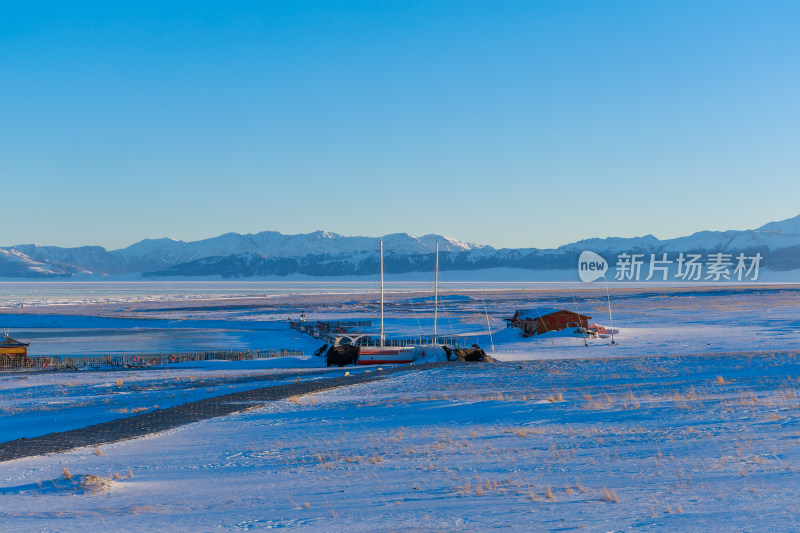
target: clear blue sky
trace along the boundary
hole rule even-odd
[[[101,245],[113,250],[147,237],[204,238],[228,232],[252,233],[269,229],[293,234],[324,229],[348,235],[377,235],[394,232],[435,233],[501,247],[550,247],[592,236],[677,236],[703,229],[745,229],[800,214],[800,2],[672,1],[303,2],[292,0],[247,2],[5,2],[0,5],[0,244]]]

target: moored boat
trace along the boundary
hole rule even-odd
[[[374,337],[366,335],[358,336],[343,336],[337,337],[333,345],[328,348],[324,355],[327,366],[337,365],[342,366],[352,364],[364,365],[377,364],[406,364],[415,361],[415,348],[411,346],[391,346],[381,345]]]
[[[414,348],[406,346],[402,347],[385,347],[361,347],[359,350],[358,365],[379,364],[404,364],[414,362]]]
[[[378,339],[369,335],[344,335],[337,337],[331,347],[323,346],[314,355],[324,355],[327,366],[337,365],[342,366],[352,364],[363,365],[386,364],[407,364],[417,361],[448,361],[452,359],[467,360],[485,360],[486,355],[479,347],[465,348],[449,347],[439,343],[437,327],[438,311],[438,293],[439,243],[436,244],[436,261],[435,270],[433,335],[430,343],[398,345],[394,343],[387,344],[384,332],[384,284],[383,241],[381,241],[380,252],[380,287],[381,291],[380,308],[380,334]]]

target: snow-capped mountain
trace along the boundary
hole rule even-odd
[[[800,215],[795,217],[781,221],[771,222],[759,228],[758,231],[765,232],[773,232],[794,235],[800,235]]]
[[[156,273],[182,264],[192,264],[191,270],[209,271],[224,264],[226,272],[234,265],[248,265],[266,261],[274,264],[278,271],[290,273],[290,265],[317,263],[330,275],[340,275],[338,270],[321,266],[333,258],[339,258],[331,263],[338,265],[343,262],[358,263],[360,257],[375,256],[379,246],[380,237],[346,237],[331,232],[319,231],[307,234],[287,235],[276,232],[267,231],[245,235],[230,233],[204,240],[189,242],[168,238],[143,240],[124,249],[110,251],[98,246],[68,248],[32,245],[18,245],[0,249],[0,277],[26,277],[71,276],[76,274],[101,275]],[[419,237],[398,233],[382,237],[388,256],[422,256],[433,253],[438,240],[442,253],[459,253],[493,248],[431,234]]]
[[[590,249],[594,251],[642,251],[648,253],[662,252],[717,251],[723,252],[731,250],[739,251],[752,249],[769,250],[776,250],[788,248],[800,244],[800,233],[794,234],[771,231],[765,231],[760,229],[744,231],[702,231],[688,236],[665,240],[660,240],[651,235],[633,238],[588,239],[560,247],[559,250],[565,250]]]
[[[192,242],[170,239],[146,239],[123,249],[110,251],[98,246],[64,248],[51,246],[19,245],[0,249],[0,278],[40,278],[123,275],[149,278],[215,276],[228,278],[282,276],[301,274],[312,276],[375,275],[378,263],[379,237],[348,237],[325,231],[293,235],[266,231],[260,233],[243,235],[234,233]],[[468,243],[434,234],[418,237],[403,233],[383,236],[387,270],[394,273],[429,272],[433,269],[436,241],[440,246],[440,267],[442,271],[473,271],[497,268],[511,268],[533,270],[574,270],[578,255],[585,250],[609,255],[623,252],[634,253],[763,253],[765,269],[778,271],[800,268],[800,215],[787,220],[769,223],[755,230],[737,231],[701,231],[689,236],[661,241],[652,235],[630,238],[586,239],[554,249],[496,249],[490,246]]]
[[[51,264],[47,262],[38,261],[15,249],[4,249],[0,248],[0,276],[9,278],[26,277],[38,278],[43,277],[49,277],[70,276],[77,271],[73,268],[65,268],[58,264]]]
[[[171,239],[144,240],[129,247],[111,253],[123,259],[129,264],[146,265],[171,265],[208,258],[253,253],[268,258],[288,258],[324,254],[335,255],[377,250],[380,238],[364,237],[345,237],[331,232],[319,231],[308,234],[286,235],[276,232],[266,231],[261,233],[244,235],[233,233],[224,234],[218,237],[192,242],[187,242]],[[383,236],[385,248],[399,254],[409,254],[432,252],[438,240],[443,251],[464,251],[481,248],[480,245],[464,243],[438,235],[415,237],[406,233]]]

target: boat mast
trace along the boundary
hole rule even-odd
[[[435,269],[435,281],[434,288],[435,292],[434,307],[433,340],[433,344],[437,344],[437,330],[438,308],[438,282],[439,260],[439,242],[437,239],[436,246]]]
[[[615,345],[614,335],[613,330],[613,319],[611,309],[610,296],[607,279],[604,276],[606,287],[607,297],[609,317],[609,325],[611,332],[611,345]]]
[[[380,286],[381,290],[380,311],[380,346],[384,347],[385,342],[384,329],[384,270],[383,247],[383,241],[381,238],[380,243]]]

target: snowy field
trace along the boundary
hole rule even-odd
[[[316,531],[439,531],[500,529],[621,531],[630,529],[699,531],[792,530],[800,514],[797,489],[800,464],[800,427],[798,423],[798,359],[796,353],[764,356],[664,357],[594,360],[532,361],[436,370],[276,403],[271,407],[195,424],[161,434],[112,445],[5,463],[0,495],[6,529],[67,530],[83,529],[212,531],[287,527]],[[81,487],[89,475],[111,480],[99,489]]]
[[[480,531],[489,529],[621,531],[625,530],[770,531],[795,529],[800,515],[800,400],[800,286],[616,289],[611,292],[611,318],[605,292],[546,287],[536,291],[504,290],[452,293],[444,301],[439,332],[476,338],[499,362],[396,374],[382,381],[318,393],[112,445],[5,462],[0,465],[0,519],[4,530],[183,530],[202,531],[285,528],[313,531]],[[64,346],[90,345],[93,353],[125,351],[131,341],[142,351],[168,342],[171,349],[182,349],[185,338],[237,342],[244,348],[286,348],[293,341],[309,354],[320,342],[289,329],[285,319],[305,311],[308,319],[375,318],[375,298],[367,294],[295,294],[232,300],[133,302],[17,309],[0,317],[13,335],[62,354]],[[322,368],[318,359],[308,355],[300,358],[168,366],[155,369],[0,374],[0,440],[67,429],[230,392],[358,370]],[[561,307],[593,316],[593,321],[621,329],[612,346],[609,338],[588,340],[556,333],[525,340],[502,322],[516,307]],[[388,300],[388,331],[394,335],[424,334],[433,326],[428,294],[395,294]]]
[[[339,375],[346,371],[335,367],[326,369],[319,359],[310,357],[299,358],[289,357],[248,361],[208,361],[174,364],[151,369],[92,370],[44,372],[0,372],[0,442],[33,437],[56,431],[64,431],[153,410],[247,389],[289,383],[298,379],[315,379]]]

